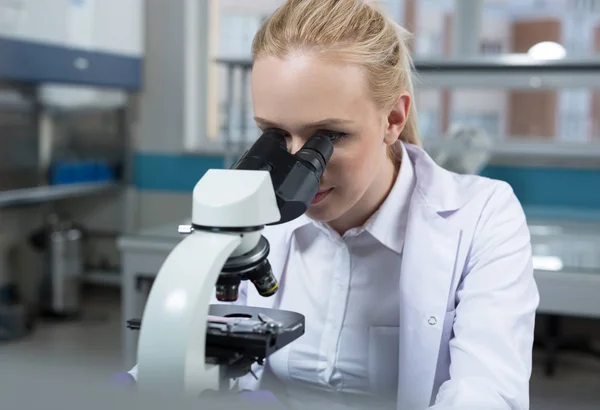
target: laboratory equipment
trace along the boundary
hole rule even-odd
[[[9,261],[9,255],[13,245],[14,238],[0,232],[0,341],[5,341],[14,340],[26,336],[32,328],[32,322],[30,313],[22,300],[21,295],[14,279]]]
[[[211,169],[200,179],[193,191],[192,225],[180,227],[180,233],[188,235],[173,249],[164,262],[153,285],[141,320],[128,321],[129,328],[139,328],[137,383],[140,389],[151,391],[159,389],[197,395],[208,390],[229,390],[229,379],[249,373],[253,363],[262,363],[266,357],[304,334],[304,317],[298,313],[225,304],[209,306],[212,296],[223,302],[237,301],[240,281],[249,280],[263,297],[273,296],[279,287],[268,260],[269,244],[261,232],[265,225],[274,225],[293,220],[303,214],[319,189],[320,178],[333,151],[333,144],[326,135],[314,134],[295,155],[287,151],[284,136],[277,131],[266,131],[231,169]]]
[[[479,174],[488,162],[492,154],[493,142],[491,138],[483,129],[465,124],[455,124],[450,129],[447,135],[442,138],[428,139],[424,140],[424,148],[437,164],[450,171],[462,174]]]
[[[32,243],[36,248],[44,251],[46,260],[46,270],[43,275],[39,290],[40,302],[40,312],[44,315],[67,318],[75,317],[80,313],[81,305],[81,290],[83,274],[83,230],[71,221],[56,214],[49,214],[46,225],[32,235],[30,239]]]

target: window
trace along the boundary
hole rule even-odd
[[[439,96],[436,100],[440,117],[440,136],[454,122],[468,123],[479,126],[498,139],[510,143],[533,142],[548,145],[577,142],[582,148],[600,140],[600,90],[593,90],[562,88],[558,82],[553,89],[518,89],[490,83],[489,87],[481,86],[472,89],[468,86],[455,86],[449,81],[438,88]],[[509,0],[499,1],[487,0],[482,3],[481,21],[465,20],[470,26],[461,31],[463,35],[476,36],[478,45],[475,52],[481,56],[520,53],[527,53],[535,46],[545,42],[552,42],[564,48],[567,59],[585,58],[600,51],[600,2],[560,0]],[[452,7],[457,3],[445,1],[414,0],[416,11],[412,12],[416,16],[415,34],[417,45],[415,52],[416,59],[433,57],[438,59],[453,56],[453,38],[461,33],[455,33],[454,22],[459,19],[458,12],[465,12]],[[434,38],[439,38],[438,44],[445,44],[442,49],[433,47]],[[477,1],[468,0],[461,4],[471,8]],[[435,112],[434,107],[427,105],[428,116]],[[434,93],[436,89],[428,88],[427,92]],[[426,82],[421,87],[428,87]]]
[[[474,7],[479,2],[471,0],[459,4],[454,0],[378,0],[380,4],[402,25],[413,33],[412,53],[416,61],[453,58],[453,39],[462,37],[473,44],[472,53],[480,55],[497,56],[516,53],[526,53],[539,42],[554,42],[565,47],[567,59],[587,56],[600,52],[600,6],[596,7],[596,2],[561,0],[483,0],[480,10]],[[422,134],[431,137],[443,135],[455,121],[477,124],[502,141],[541,141],[545,143],[576,141],[586,144],[600,141],[600,90],[577,90],[562,88],[558,83],[554,89],[518,89],[491,84],[487,87],[472,88],[467,86],[455,87],[451,84],[436,88],[418,82],[416,99]],[[208,124],[215,124],[206,134],[212,142],[248,143],[255,139],[258,133],[253,121],[249,76],[239,70],[231,73],[223,66],[212,62],[208,83],[215,90],[207,104],[209,113]],[[250,47],[254,34],[266,16],[273,12],[285,0],[212,0],[211,41],[212,46],[211,61],[220,57],[231,57],[249,59]],[[457,28],[456,23],[466,22],[467,26]],[[206,139],[197,143],[200,148]],[[466,17],[479,16],[479,20]]]

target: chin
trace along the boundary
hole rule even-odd
[[[340,211],[339,207],[333,206],[326,200],[319,204],[309,206],[305,214],[310,218],[314,220],[326,223],[336,219],[340,216]]]
[[[311,207],[309,207],[305,214],[307,216],[311,219],[318,221],[325,222],[326,222],[323,211],[316,210]]]

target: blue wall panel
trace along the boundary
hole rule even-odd
[[[500,166],[489,166],[481,173],[485,176],[505,181],[511,184],[529,216],[554,218],[561,217],[572,218],[600,219],[600,169],[582,169]],[[209,168],[223,168],[223,161],[222,157],[174,155],[138,153],[135,162],[135,184],[138,189],[158,191],[191,192],[196,183]]]
[[[509,182],[524,205],[530,206],[587,208],[600,210],[600,169],[581,169],[559,168],[500,166],[490,166],[481,173],[491,178],[502,180]]]
[[[141,190],[160,191],[191,192],[198,181],[208,169],[215,168],[223,168],[224,162],[222,157],[173,155],[163,154],[154,154],[138,153],[135,158],[134,173],[134,180],[136,188]]]

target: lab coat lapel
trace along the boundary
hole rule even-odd
[[[442,208],[452,208],[452,194],[442,199],[444,190],[452,191],[452,187],[442,187],[444,177],[432,184],[436,173],[442,172],[425,158],[417,158],[415,165],[417,184],[411,200],[401,269],[400,290],[401,300],[400,307],[399,370],[398,393],[398,410],[411,409],[423,409],[429,407],[435,382],[436,370],[445,317],[447,309],[460,239],[461,230],[452,225],[440,215]],[[438,198],[432,197],[418,181],[427,181],[429,189],[440,190],[442,197]]]

